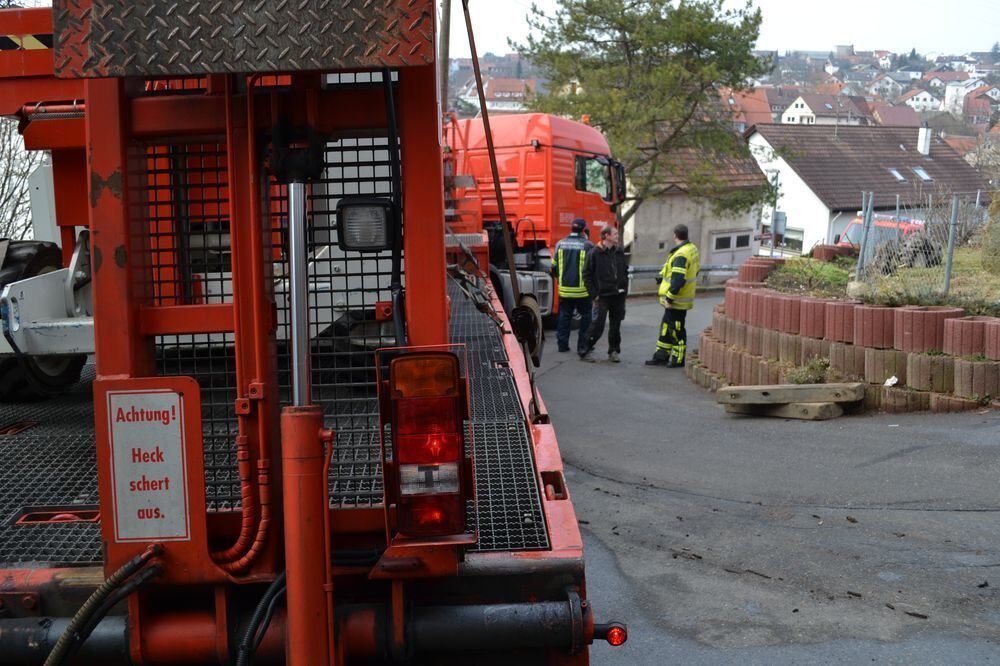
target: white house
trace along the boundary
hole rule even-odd
[[[844,127],[773,124],[756,126],[746,134],[751,153],[764,173],[780,190],[776,206],[762,211],[762,229],[767,234],[775,213],[784,213],[786,220],[786,234],[778,243],[782,253],[791,255],[808,252],[817,244],[835,243],[861,207],[861,189],[875,192],[875,211],[894,213],[898,196],[910,215],[920,217],[928,194],[943,196],[945,192],[973,192],[988,187],[986,181],[950,146],[928,129],[892,126]]]
[[[870,114],[867,108],[861,108],[857,99],[843,95],[832,95],[804,94],[795,99],[783,113],[781,119],[782,124],[813,125],[855,125],[868,124],[870,120]]]
[[[943,109],[944,110],[956,116],[961,116],[964,106],[965,97],[971,92],[984,84],[983,80],[976,78],[968,78],[968,79],[949,82],[944,88]]]
[[[897,81],[886,75],[879,75],[872,83],[868,85],[866,89],[869,94],[888,100],[894,99],[903,93],[903,86]]]
[[[902,102],[919,113],[939,111],[942,103],[940,99],[928,91],[917,89],[912,89],[900,97]]]

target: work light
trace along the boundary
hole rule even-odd
[[[390,249],[392,242],[394,211],[393,204],[385,199],[369,197],[345,197],[338,202],[337,209],[338,229],[338,242],[341,249],[363,252],[376,252]]]

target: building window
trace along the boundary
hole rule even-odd
[[[888,170],[898,182],[906,182],[906,178],[895,168],[889,168]]]
[[[761,244],[765,247],[770,247],[772,243],[774,247],[779,248],[787,252],[801,254],[803,248],[804,234],[804,230],[798,229],[786,228],[784,236],[771,240],[766,240]],[[762,233],[767,234],[771,232],[771,224],[762,224]]]
[[[723,236],[719,236],[715,237],[715,241],[714,248],[716,251],[725,250],[731,249],[732,245],[732,237],[728,235]]]
[[[922,167],[912,167],[911,169],[922,181],[927,182],[931,182],[933,179],[927,171]]]
[[[736,236],[735,248],[745,248],[750,246],[750,241],[751,237],[750,234],[744,234]]]

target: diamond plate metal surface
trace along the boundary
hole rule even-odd
[[[434,60],[434,5],[432,0],[54,0],[55,50],[55,75],[65,78],[140,76],[192,76],[211,73],[281,72],[371,67],[398,67],[431,64]]]

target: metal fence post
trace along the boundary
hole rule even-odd
[[[954,194],[952,202],[951,220],[950,221],[947,254],[946,259],[943,292],[946,296],[949,292],[952,273],[954,248],[955,248],[957,223],[959,210],[959,196]]]
[[[859,280],[866,263],[868,251],[869,239],[869,235],[873,213],[874,192],[868,192],[868,198],[867,205],[863,210],[863,229],[858,262],[857,276]]]
[[[899,218],[899,213],[900,197],[897,193],[896,198],[896,242],[899,243],[903,238],[903,225]]]

